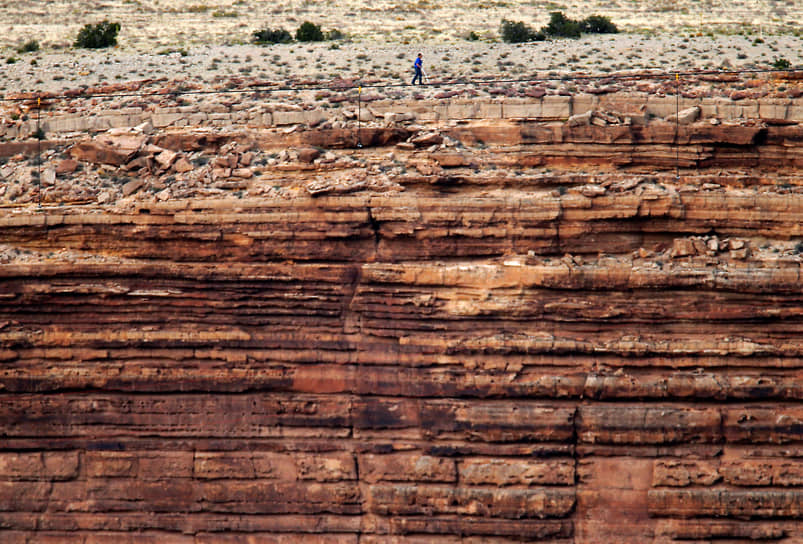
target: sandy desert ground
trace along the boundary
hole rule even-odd
[[[433,0],[398,1],[378,0],[373,2],[290,0],[271,2],[252,0],[218,1],[190,0],[54,1],[0,2],[0,47],[3,57],[0,92],[55,91],[100,83],[160,78],[191,80],[202,84],[222,77],[241,76],[279,82],[295,76],[327,80],[334,78],[371,78],[394,84],[410,80],[413,54],[423,52],[428,73],[435,79],[466,77],[527,77],[572,72],[600,74],[645,69],[676,71],[770,67],[776,58],[785,58],[795,66],[803,65],[803,3],[796,0],[595,0],[591,1]],[[521,45],[501,44],[498,27],[503,19],[520,20],[539,29],[554,9],[578,19],[593,13],[609,16],[624,31],[617,35],[590,35],[578,40],[558,40]],[[250,43],[254,31],[267,28],[283,28],[293,31],[306,19],[321,25],[324,30],[337,29],[349,36],[346,42],[257,46]],[[83,24],[106,19],[122,23],[118,47],[96,51],[72,49],[71,44]],[[42,48],[34,53],[18,53],[16,48],[34,38]],[[480,35],[480,41],[465,40],[470,31]]]
[[[47,45],[69,45],[82,24],[105,18],[121,22],[124,28],[120,42],[122,47],[145,51],[173,45],[189,47],[212,43],[234,44],[248,40],[253,30],[269,27],[295,28],[306,19],[328,28],[336,28],[359,40],[416,44],[457,40],[470,31],[483,35],[496,35],[501,19],[521,20],[537,28],[545,24],[551,11],[563,11],[570,17],[581,18],[593,13],[607,16],[628,31],[656,32],[689,30],[720,33],[749,32],[791,32],[799,28],[803,15],[803,4],[797,0],[588,0],[375,0],[371,2],[352,0],[321,1],[315,0],[279,0],[271,3],[261,0],[54,0],[28,0],[24,2],[6,0],[0,4],[0,44],[8,47],[32,37]]]

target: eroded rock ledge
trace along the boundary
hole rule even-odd
[[[724,541],[800,543],[803,370],[801,266],[801,130],[797,124],[735,119],[634,123],[597,110],[585,120],[487,119],[454,122],[396,117],[386,126],[298,127],[219,131],[190,127],[156,131],[143,127],[52,140],[41,184],[20,182],[25,153],[3,167],[17,181],[7,184],[0,230],[0,538],[5,542],[241,542],[504,542],[534,540],[559,543]]]

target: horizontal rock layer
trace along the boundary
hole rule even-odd
[[[410,115],[423,122],[475,119],[526,119],[558,120],[595,110],[613,111],[634,118],[668,118],[691,107],[699,107],[701,119],[749,119],[796,122],[803,122],[803,98],[697,97],[685,93],[679,98],[674,95],[675,89],[673,85],[665,90],[670,96],[638,92],[577,93],[567,96],[553,94],[536,98],[467,98],[458,96],[453,99],[448,91],[444,97],[432,99],[389,99],[383,96],[363,103],[361,107],[361,119],[366,122]],[[0,124],[0,134],[6,138],[30,137],[40,128],[50,135],[66,134],[86,131],[99,132],[115,128],[132,127],[147,123],[158,129],[190,127],[224,127],[242,125],[254,127],[284,127],[296,124],[317,124],[338,118],[343,108],[355,109],[357,104],[356,87],[338,91],[337,98],[327,96],[326,104],[277,102],[256,91],[247,96],[257,98],[244,104],[227,100],[217,103],[218,96],[204,97],[206,101],[184,106],[147,105],[135,100],[136,105],[108,104],[96,109],[91,97],[73,96],[45,97],[39,117]],[[27,110],[36,111],[36,101],[33,96],[27,101],[21,101]],[[179,89],[167,98],[184,95]],[[792,82],[791,86],[799,88],[800,84]],[[358,112],[349,112],[353,119]]]

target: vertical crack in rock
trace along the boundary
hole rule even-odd
[[[580,457],[578,452],[579,436],[578,422],[580,409],[579,405],[574,407],[573,411],[570,415],[572,422],[571,451],[574,473],[573,489],[574,497],[574,504],[572,508],[573,513],[577,511],[578,491],[581,484],[580,479]]]
[[[374,255],[373,260],[377,259],[379,252],[379,247],[381,235],[380,230],[381,226],[379,221],[373,216],[372,209],[369,205],[366,209],[369,222],[374,238]]]
[[[561,223],[563,218],[564,212],[563,201],[562,196],[558,190],[559,195],[558,200],[558,207],[557,216],[554,221],[555,229],[555,237],[556,241],[555,245],[557,254],[562,253],[562,245],[560,232],[561,230]]]

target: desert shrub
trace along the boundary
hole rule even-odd
[[[74,47],[98,49],[117,45],[117,35],[121,28],[120,23],[105,21],[95,24],[87,24],[80,30],[75,42]]]
[[[325,32],[325,39],[329,41],[343,40],[347,37],[344,33],[337,29],[333,29]]]
[[[614,23],[606,16],[592,15],[580,21],[571,19],[561,12],[550,12],[550,22],[540,30],[542,33],[551,37],[559,37],[576,38],[580,37],[581,33],[617,33],[618,29]]]
[[[253,34],[255,43],[260,44],[288,43],[292,41],[292,36],[287,30],[281,29],[264,29],[266,30],[256,31]]]
[[[550,12],[550,22],[540,30],[547,36],[557,37],[578,38],[581,34],[581,23],[567,17],[561,12]]]
[[[599,34],[606,33],[618,33],[618,29],[614,23],[608,17],[597,15],[591,15],[580,22],[581,31],[587,33],[595,33]]]
[[[324,41],[324,35],[319,25],[306,21],[297,29],[295,37],[299,42],[309,42]]]
[[[782,58],[776,58],[773,62],[773,68],[777,70],[788,70],[791,66],[791,62],[785,58],[781,57]]]
[[[472,31],[465,38],[469,41],[477,41],[481,38],[480,37],[476,32]]]
[[[544,39],[543,33],[534,31],[531,27],[520,21],[516,21],[502,20],[500,31],[503,41],[509,43],[520,43],[532,41],[540,41]]]
[[[16,49],[18,53],[25,53],[39,51],[40,47],[39,43],[35,40],[29,40]]]

